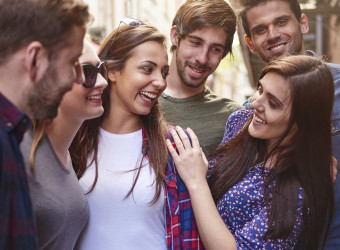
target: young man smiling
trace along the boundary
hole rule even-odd
[[[236,26],[236,17],[233,11],[226,1],[222,0],[200,0],[198,1],[188,0],[179,8],[173,21],[170,33],[172,56],[166,90],[159,99],[165,118],[167,121],[185,128],[189,127],[194,130],[200,141],[200,144],[206,154],[219,145],[223,137],[224,129],[227,119],[231,113],[242,107],[231,100],[219,97],[209,89],[205,85],[207,79],[216,69],[221,61],[227,54],[232,52],[232,44]]]
[[[315,57],[314,52],[305,50],[303,35],[309,33],[308,20],[305,14],[301,13],[299,2],[296,0],[242,0],[242,9],[240,16],[245,33],[245,40],[249,48],[252,53],[257,53],[262,60],[267,63],[277,58],[291,54],[308,54]],[[339,175],[340,151],[340,66],[335,64],[327,64],[333,75],[335,87],[335,92],[332,116],[332,138],[333,154],[338,163],[338,172],[337,179],[334,186],[335,190],[335,205],[333,222],[326,242],[325,249],[340,249],[340,179]]]
[[[29,125],[29,118],[52,118],[56,116],[59,104],[65,92],[70,91],[74,82],[83,82],[82,71],[78,62],[83,46],[83,39],[85,32],[85,26],[90,17],[87,5],[71,0],[0,0],[0,115],[0,199],[1,203],[0,210],[0,249],[37,249],[36,230],[29,190],[23,161],[19,146],[25,131]]]

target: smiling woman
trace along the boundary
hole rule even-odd
[[[178,193],[184,185],[176,179],[175,167],[166,147],[167,127],[162,117],[158,99],[166,86],[166,78],[169,70],[167,54],[165,44],[165,36],[154,27],[132,19],[134,26],[126,25],[131,23],[131,19],[124,19],[119,27],[106,38],[99,51],[99,57],[107,62],[108,70],[109,88],[104,91],[103,98],[104,114],[98,118],[83,124],[71,146],[71,156],[81,185],[86,194],[90,210],[89,221],[77,244],[77,249],[174,249],[186,248],[194,244],[200,245],[193,216],[186,218],[191,230],[181,228],[180,218],[182,207],[191,212],[190,202],[185,195],[179,196]]]
[[[324,227],[329,228],[333,214],[334,196],[331,174],[331,132],[330,121],[334,92],[334,85],[331,73],[325,64],[315,58],[307,56],[291,56],[268,63],[261,73],[257,91],[252,103],[253,110],[238,110],[229,117],[222,145],[210,156],[211,169],[208,182],[206,178],[208,163],[203,160],[199,143],[194,133],[188,130],[192,140],[192,147],[187,137],[180,128],[172,132],[179,153],[168,143],[169,150],[175,161],[178,172],[188,188],[199,231],[206,249],[221,249],[226,245],[233,249],[294,249],[300,235],[304,238],[304,249],[317,249]]]

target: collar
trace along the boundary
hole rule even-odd
[[[21,141],[23,133],[28,129],[29,125],[29,118],[16,107],[4,96],[0,93],[0,115],[1,123],[3,123],[2,127],[3,126],[5,127],[6,131],[11,132],[17,129],[17,138],[20,142]]]

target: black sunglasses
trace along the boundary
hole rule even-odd
[[[115,37],[116,37],[120,30],[119,30],[122,24],[125,25],[132,27],[138,27],[142,25],[143,23],[143,22],[136,19],[130,18],[124,18],[122,19],[121,19],[118,27],[116,31],[107,43],[105,47],[103,49],[101,53],[102,54],[106,60],[107,54],[108,52]]]
[[[84,87],[87,88],[91,88],[96,85],[97,75],[99,72],[103,77],[106,81],[107,79],[107,74],[108,76],[106,64],[105,62],[101,62],[98,66],[98,67],[93,66],[95,65],[87,64],[83,64],[82,66],[85,78],[85,82],[83,84]]]

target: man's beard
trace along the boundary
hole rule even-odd
[[[29,94],[28,104],[29,114],[31,118],[36,119],[53,118],[57,116],[58,112],[58,108],[62,99],[64,94],[72,88],[72,85],[60,86],[59,78],[54,63],[50,62],[48,67],[43,76],[35,85],[31,90]]]
[[[177,49],[176,55],[176,59],[177,71],[180,78],[183,83],[184,84],[189,87],[194,88],[198,88],[204,84],[205,84],[206,80],[207,80],[208,76],[201,79],[193,80],[188,78],[190,76],[186,77],[185,68],[186,66],[189,67],[187,62],[182,63],[182,62],[179,58],[178,54],[178,50]]]

